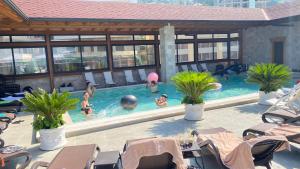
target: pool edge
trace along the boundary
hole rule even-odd
[[[65,126],[66,130],[66,137],[72,137],[76,136],[109,129],[140,123],[150,121],[171,117],[182,115],[184,114],[184,105],[175,106],[154,110],[148,111],[141,113],[126,115],[127,116],[114,117],[107,119],[92,120],[78,123],[69,124]],[[255,94],[250,94],[246,95],[227,98],[223,99],[208,101],[205,104],[205,110],[210,110],[228,107],[256,102],[257,102],[258,98],[258,93],[253,93]]]

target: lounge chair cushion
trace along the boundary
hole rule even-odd
[[[84,169],[87,167],[88,163],[92,163],[92,162],[95,158],[95,154],[97,147],[95,144],[90,144],[92,145],[86,145],[74,146],[64,147],[56,156],[50,164],[48,168],[49,169],[58,169],[62,168],[67,169]]]
[[[165,153],[168,153],[172,155],[174,164],[176,164],[176,168],[179,169],[186,169],[186,165],[183,158],[179,144],[174,138],[151,138],[149,139],[145,139],[129,142],[125,152],[121,155],[122,159],[123,169],[136,169],[139,165],[140,160],[144,157],[154,156],[161,155]]]
[[[299,114],[296,112],[292,110],[282,109],[276,109],[278,110],[269,111],[268,114],[273,114],[289,117],[294,118],[300,115],[300,114]]]
[[[287,124],[276,124],[266,123],[263,123],[259,124],[250,128],[252,130],[261,132],[269,136],[283,136],[288,137],[288,140],[292,139],[291,141],[295,142],[300,144],[300,126],[298,126]],[[299,137],[294,137],[294,136],[298,136]]]
[[[245,141],[241,138],[237,137],[236,135],[231,132],[221,128],[212,129],[204,130],[199,130],[198,141],[199,142],[205,141],[210,139],[218,149],[220,154],[220,158],[225,166],[231,169],[256,169],[253,160],[252,151],[252,147],[258,143],[268,140],[280,140],[285,141],[285,146],[282,147],[281,150],[289,148],[289,145],[285,137],[279,136],[265,136]]]

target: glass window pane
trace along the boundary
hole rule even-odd
[[[13,63],[12,54],[12,50],[9,48],[2,48],[4,49],[0,49],[0,70],[1,74],[6,75],[12,75],[14,74]]]
[[[155,63],[155,62],[154,45],[139,45],[135,46],[136,65],[138,66],[145,65],[154,65]]]
[[[214,60],[213,59],[213,43],[199,43],[198,46],[198,61]]]
[[[111,35],[111,40],[114,41],[120,41],[133,40],[133,35]]]
[[[212,34],[198,34],[197,37],[197,39],[212,39]]]
[[[191,43],[187,43],[183,44],[178,44],[176,45],[178,49],[178,63],[183,62],[190,62],[194,61],[194,45]]]
[[[181,35],[177,35],[177,39],[194,39],[194,36],[190,35],[186,35],[180,34]]]
[[[79,36],[77,35],[54,35],[56,36],[51,36],[51,41],[79,41]]]
[[[83,47],[82,48],[82,53],[83,65],[85,70],[100,69],[107,68],[107,51],[105,46],[85,46]]]
[[[81,42],[82,41],[106,41],[106,35],[80,35]]]
[[[214,38],[228,38],[228,34],[214,34]]]
[[[113,58],[113,63],[114,67],[128,67],[135,66],[134,59],[134,48],[133,46],[125,45],[123,46],[112,46]]]
[[[214,50],[215,58],[218,59],[226,59],[228,58],[227,47],[227,42],[217,42],[216,44],[215,42]]]
[[[160,35],[158,35],[158,40],[160,40]],[[175,40],[177,38],[175,34],[174,37]]]
[[[53,56],[54,68],[56,72],[79,71],[80,69],[81,71],[81,60],[80,51],[79,47],[53,47]]]
[[[134,35],[134,40],[154,40],[154,38],[155,40],[154,35]]]
[[[10,40],[9,36],[0,36],[0,42],[10,42]]]
[[[230,38],[235,38],[239,37],[239,33],[231,33],[230,36]]]
[[[231,41],[230,44],[230,48],[231,52],[230,55],[231,59],[239,59],[239,41]]]
[[[45,37],[43,36],[12,36],[12,42],[43,42],[45,41]]]
[[[16,70],[16,74],[25,74],[42,73],[46,73],[47,71],[47,64],[46,57],[45,48],[15,48],[13,49],[15,62]]]

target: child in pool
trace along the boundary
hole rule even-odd
[[[82,111],[86,114],[84,115],[88,115],[92,113],[92,109],[89,104],[89,101],[88,100],[90,96],[88,92],[85,91],[83,94],[83,100],[81,104],[81,111]]]
[[[152,93],[157,93],[158,91],[158,86],[156,81],[152,81],[149,83],[147,83],[147,87],[149,87]]]
[[[167,94],[163,94],[159,97],[161,98],[155,99],[155,101],[156,105],[160,107],[164,107],[168,105],[168,100],[167,102],[168,97]]]

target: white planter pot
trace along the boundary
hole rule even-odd
[[[276,98],[277,94],[276,92],[271,92],[266,94],[265,92],[261,91],[259,91],[259,99],[258,103],[262,105],[272,105],[272,103],[270,102],[268,102],[268,100]]]
[[[65,131],[64,126],[54,129],[43,129],[39,131],[40,135],[40,149],[43,150],[54,150],[62,147],[66,144]]]
[[[187,120],[194,120],[192,121],[202,120],[202,116],[204,111],[204,103],[200,104],[196,104],[194,105],[190,104],[186,104],[185,107],[185,117],[183,117]]]

